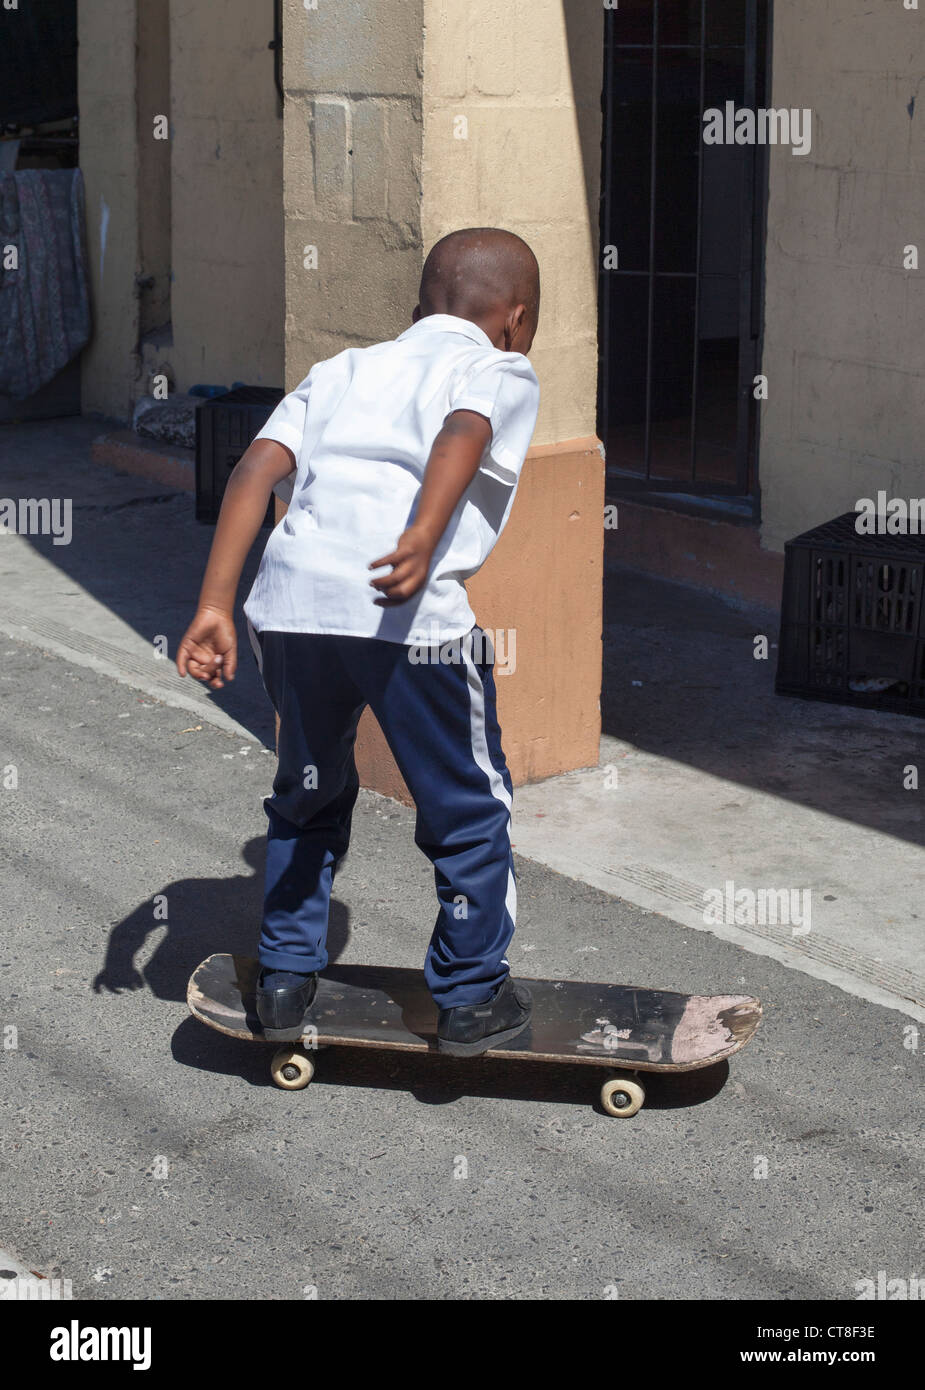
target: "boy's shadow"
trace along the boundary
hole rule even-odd
[[[185,1002],[188,980],[196,968],[210,953],[223,952],[256,955],[263,905],[263,871],[266,841],[262,836],[247,841],[241,855],[252,872],[224,878],[183,879],[167,886],[114,927],[109,938],[103,966],[93,981],[93,991],[115,993],[147,987],[160,999]],[[332,963],[342,953],[349,937],[349,914],[346,906],[332,898],[327,948]],[[135,959],[149,935],[167,929],[146,964],[139,970]]]

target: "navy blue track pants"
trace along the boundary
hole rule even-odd
[[[269,818],[263,924],[258,955],[262,965],[276,969],[309,972],[325,968],[329,903],[334,873],[348,846],[352,812],[360,786],[353,753],[358,721],[367,703],[376,717],[417,806],[415,842],[433,863],[439,910],[423,968],[427,984],[439,1008],[484,1002],[509,971],[505,953],[515,928],[516,888],[510,838],[511,782],[501,747],[490,646],[479,628],[440,648],[415,648],[374,638],[265,631],[258,634],[248,625],[265,688],[279,716],[278,767],[272,794],[264,803]],[[414,661],[421,653],[441,660]]]

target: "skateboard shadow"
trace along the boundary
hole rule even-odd
[[[324,1054],[312,1084],[406,1091],[422,1105],[442,1106],[473,1098],[575,1105],[585,1109],[590,1105],[604,1116],[598,1093],[608,1069],[580,1065],[507,1060],[501,1057],[462,1059],[412,1053],[376,1053],[366,1049],[333,1048]],[[649,1073],[639,1076],[646,1089],[645,1110],[683,1110],[710,1101],[724,1088],[730,1072],[727,1060],[689,1073]]]
[[[210,954],[221,952],[255,955],[262,917],[265,837],[258,835],[245,843],[241,852],[249,872],[217,878],[186,878],[169,883],[112,928],[106,948],[104,961],[91,986],[96,993],[110,993],[147,988],[159,999],[185,1002],[188,980],[198,965]],[[327,948],[332,962],[345,950],[350,933],[348,908],[332,897]],[[150,937],[161,935],[146,964],[139,967],[135,961]]]

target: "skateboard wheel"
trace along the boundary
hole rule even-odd
[[[314,1064],[301,1048],[285,1047],[276,1050],[271,1063],[271,1074],[276,1086],[286,1090],[301,1090],[308,1085],[314,1075]]]
[[[636,1114],[643,1104],[645,1097],[644,1087],[637,1081],[626,1077],[617,1077],[609,1078],[601,1087],[601,1102],[606,1113],[612,1116],[627,1118]]]

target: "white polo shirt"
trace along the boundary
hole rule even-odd
[[[302,383],[281,402],[257,437],[276,440],[292,450],[298,466],[276,490],[290,509],[271,534],[244,610],[255,629],[374,637],[405,644],[445,642],[469,632],[475,621],[463,582],[485,562],[506,523],[537,416],[540,385],[526,356],[496,349],[481,328],[466,319],[442,314],[424,317],[395,340],[345,352],[315,365]],[[413,598],[393,607],[377,607],[370,579],[390,573],[388,567],[370,572],[369,563],[391,552],[412,519],[431,448],[448,414],[457,409],[473,410],[490,420],[493,435],[480,464],[436,547],[426,585]]]

